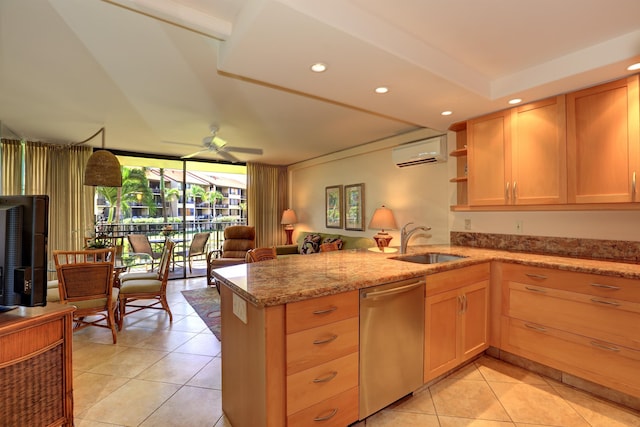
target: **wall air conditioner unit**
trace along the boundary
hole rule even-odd
[[[428,163],[438,163],[447,161],[447,138],[445,134],[440,136],[426,139],[418,141],[400,145],[392,149],[392,158],[397,167],[404,167]]]

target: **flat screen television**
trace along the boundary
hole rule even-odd
[[[45,195],[24,195],[22,196],[0,196],[0,311],[4,311],[20,306],[46,306],[47,282],[47,250],[49,198]]]

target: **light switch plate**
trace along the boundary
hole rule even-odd
[[[247,302],[243,299],[234,293],[232,299],[233,303],[233,312],[243,323],[247,324]]]

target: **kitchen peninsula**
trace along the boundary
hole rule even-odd
[[[358,290],[380,284],[415,278],[426,278],[426,325],[424,383],[430,382],[490,347],[498,352],[504,351],[555,369],[561,375],[566,372],[623,394],[625,403],[633,407],[640,399],[640,332],[623,327],[640,320],[640,265],[444,245],[410,247],[410,253],[438,252],[463,256],[461,260],[427,265],[394,260],[398,253],[383,254],[362,250],[351,250],[292,257],[216,269],[213,274],[221,283],[223,410],[234,427],[259,426],[308,425],[312,419],[326,419],[323,425],[345,426],[358,420]],[[450,301],[454,308],[452,323],[463,322],[456,313],[484,304],[485,334],[464,354],[446,354],[447,344],[430,346],[436,340],[457,341],[459,336],[443,337],[440,329],[429,332],[430,313],[447,314],[443,309]],[[326,335],[336,336],[332,352],[306,348],[303,341]],[[324,380],[327,373],[342,372],[311,391],[305,388],[317,378]],[[305,315],[311,307],[317,313],[328,313],[318,320]],[[483,314],[476,311],[473,320],[476,325]],[[573,316],[578,310],[588,317]]]

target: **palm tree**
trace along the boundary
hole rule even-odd
[[[179,200],[180,195],[182,191],[178,188],[166,188],[165,186],[164,191],[164,197],[166,201],[170,203],[170,205],[171,209],[173,205],[172,202],[175,200]],[[164,216],[164,223],[168,222],[168,220],[166,214]],[[177,216],[171,210],[170,212],[171,216]],[[164,209],[164,204],[163,207]]]
[[[114,187],[107,187],[97,186],[96,189],[97,194],[104,198],[109,207],[108,206],[108,210],[107,223],[111,223],[114,221],[115,215],[118,199],[118,189]]]
[[[131,203],[140,202],[149,208],[149,215],[154,215],[156,207],[154,202],[153,193],[150,187],[146,174],[147,168],[125,168],[123,170],[123,184],[121,190],[121,194],[119,206],[121,207],[122,211],[131,214]]]
[[[216,201],[221,200],[223,200],[224,196],[223,195],[220,191],[216,190],[212,190],[205,193],[203,199],[205,202],[209,203],[212,210],[213,219],[214,218],[216,218]]]

